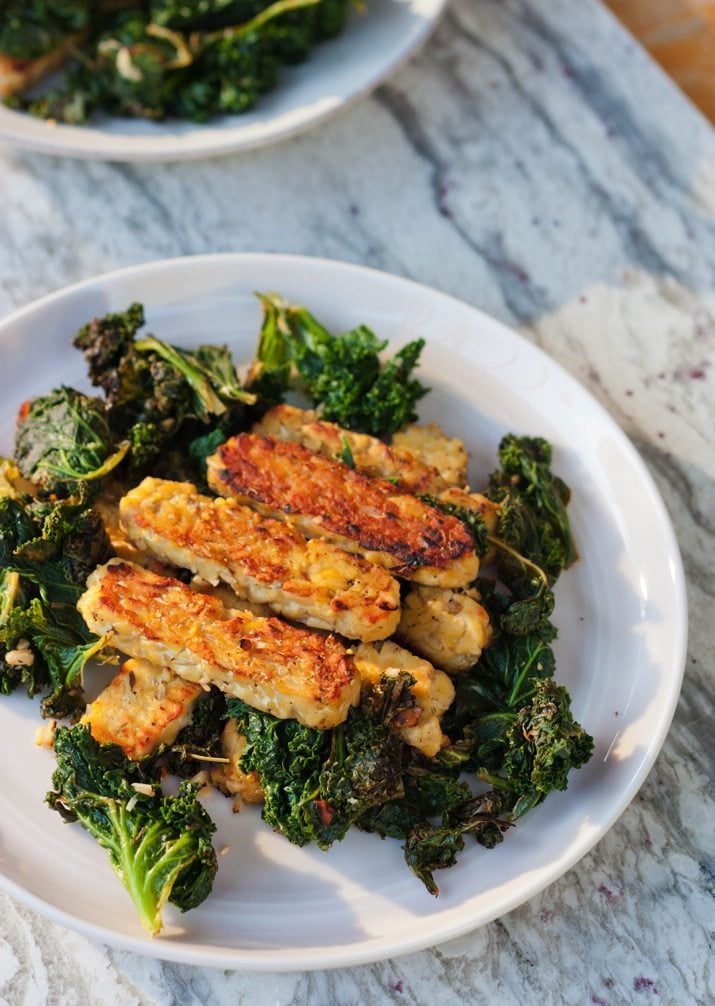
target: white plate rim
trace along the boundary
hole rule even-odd
[[[268,96],[278,104],[277,113],[262,121],[261,103],[244,115],[227,117],[212,124],[179,124],[183,129],[177,136],[170,133],[171,123],[149,126],[166,129],[166,136],[105,132],[92,126],[72,127],[59,123],[48,123],[0,105],[0,142],[26,150],[70,158],[131,163],[146,162],[185,161],[227,155],[260,148],[294,137],[323,124],[372,93],[416,54],[436,28],[449,0],[400,0],[394,5],[398,11],[408,3],[413,3],[424,20],[409,38],[387,50],[359,78],[357,84],[342,95],[330,95],[330,80],[326,78],[322,106],[314,109],[282,109],[280,86],[291,87],[284,79]],[[306,63],[297,68],[297,73],[307,73],[320,62],[321,51],[317,51]],[[323,46],[347,38],[348,32],[334,40],[328,40]],[[132,120],[123,120],[130,131]]]
[[[187,262],[202,270],[217,264],[234,263],[238,274],[242,266],[257,265],[270,270],[275,264],[346,275],[350,274],[393,286],[400,291],[428,294],[471,314],[476,321],[501,330],[506,338],[517,341],[532,356],[585,399],[623,451],[649,499],[663,537],[663,551],[667,555],[673,591],[670,601],[676,616],[667,701],[661,706],[648,748],[627,785],[600,818],[598,828],[575,841],[566,855],[561,856],[550,874],[530,882],[476,919],[463,917],[428,933],[372,942],[331,948],[245,951],[200,945],[189,946],[163,939],[150,940],[116,933],[110,926],[100,927],[46,902],[4,876],[0,860],[0,888],[43,915],[86,936],[127,950],[173,962],[250,971],[291,971],[334,968],[372,962],[424,949],[474,930],[520,906],[567,872],[598,843],[623,813],[642,786],[666,738],[676,707],[684,674],[687,639],[687,599],[684,572],[675,533],[655,482],[631,441],[594,397],[554,359],[514,330],[472,306],[421,283],[368,267],[331,259],[266,252],[249,253],[222,253],[169,258],[112,270],[56,290],[15,311],[0,322],[0,343],[8,327],[50,304],[72,298],[88,290],[106,288],[155,271],[157,275]]]

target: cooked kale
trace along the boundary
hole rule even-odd
[[[503,438],[499,446],[500,468],[490,475],[487,496],[500,505],[497,539],[514,550],[503,549],[500,574],[508,572],[511,583],[523,578],[533,581],[533,574],[512,552],[518,553],[543,570],[550,586],[554,583],[562,571],[574,563],[577,557],[567,510],[570,494],[568,486],[551,471],[552,451],[550,444],[542,438],[517,436],[510,434]]]
[[[62,386],[49,394],[32,400],[21,415],[15,439],[15,459],[22,474],[45,492],[64,497],[77,495],[81,483],[98,486],[99,480],[121,463],[130,447],[128,443],[115,443],[110,430],[102,401],[82,394],[70,388]]]
[[[415,404],[429,390],[412,377],[425,341],[420,338],[406,345],[384,364],[378,355],[388,345],[364,325],[342,334],[333,335],[305,308],[287,303],[275,294],[261,295],[264,315],[250,387],[269,399],[269,405],[281,400],[292,385],[301,388],[319,408],[321,417],[350,429],[385,438],[416,418]]]
[[[227,346],[202,345],[195,352],[175,347],[149,334],[139,335],[144,323],[143,306],[135,302],[124,312],[110,313],[82,327],[74,338],[74,345],[83,351],[91,381],[105,391],[108,424],[116,436],[126,438],[129,453],[128,468],[132,480],[154,469],[169,447],[175,447],[196,461],[199,475],[203,459],[212,451],[201,446],[207,436],[213,447],[242,426],[245,406],[253,404],[255,397],[242,388]]]
[[[112,867],[130,894],[142,923],[153,936],[162,929],[162,910],[168,900],[183,912],[201,903],[210,892],[217,869],[217,858],[211,842],[215,827],[197,798],[197,787],[184,781],[176,796],[163,795],[158,785],[146,783],[138,766],[126,758],[118,745],[99,745],[92,737],[88,725],[58,728],[54,737],[54,750],[57,762],[46,802],[68,822],[78,821],[106,850]]]
[[[225,694],[216,688],[212,688],[201,697],[194,708],[190,723],[182,728],[172,744],[162,746],[151,759],[155,765],[181,777],[192,777],[202,766],[202,759],[222,758],[224,753],[220,737],[228,715]]]
[[[464,847],[464,834],[471,834],[481,844],[489,848],[501,841],[503,832],[511,826],[509,814],[513,801],[508,794],[496,790],[474,797],[466,783],[456,780],[448,769],[432,762],[423,766],[413,757],[404,774],[404,796],[380,806],[362,815],[356,824],[363,830],[402,840],[406,863],[432,895],[440,893],[433,875],[434,871],[452,866]]]
[[[2,571],[2,601],[0,607],[0,691],[6,693],[24,685],[30,695],[49,689],[50,693],[42,702],[43,716],[74,715],[85,706],[81,684],[82,672],[88,660],[100,654],[107,641],[90,633],[75,607],[89,572],[111,555],[110,546],[100,518],[83,500],[52,503],[0,495],[0,567]]]
[[[86,0],[21,0],[4,0],[2,14],[0,18],[0,52],[19,59],[33,60],[54,49],[68,34],[84,31],[90,25],[94,4]]]
[[[410,707],[414,701],[409,691],[410,677],[403,676],[397,679],[386,679],[366,696],[360,707],[352,710],[346,722],[330,730],[322,731],[306,727],[291,719],[281,720],[252,708],[239,700],[229,699],[228,713],[235,718],[240,732],[246,737],[247,745],[239,764],[244,772],[259,772],[265,796],[263,818],[297,846],[313,842],[324,849],[342,838],[361,814],[400,795],[402,791],[402,742],[389,725],[400,710]]]
[[[297,63],[307,59],[317,44],[340,33],[345,26],[350,0],[279,0],[270,4],[262,0],[195,0],[180,4],[171,0],[152,0],[148,3],[125,3],[97,11],[94,5],[73,5],[64,1],[72,17],[49,13],[44,4],[35,4],[25,20],[18,6],[11,23],[20,28],[25,48],[42,49],[44,42],[60,41],[64,27],[74,21],[92,29],[76,48],[77,59],[66,73],[63,86],[38,96],[10,98],[7,103],[41,117],[83,124],[96,112],[159,120],[175,117],[204,122],[217,115],[240,114],[251,108],[262,94],[276,85],[281,65]],[[90,9],[82,14],[74,6]]]

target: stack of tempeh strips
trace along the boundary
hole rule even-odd
[[[152,561],[153,569],[119,558],[94,571],[78,606],[93,632],[113,632],[113,645],[130,657],[109,687],[89,706],[85,718],[97,740],[119,742],[129,757],[140,758],[176,738],[203,689],[213,685],[263,711],[323,730],[339,724],[359,700],[361,685],[379,681],[381,674],[411,673],[419,718],[401,728],[405,740],[430,758],[446,743],[439,720],[455,696],[449,675],[472,666],[492,636],[487,617],[472,587],[478,568],[473,539],[461,521],[421,502],[414,494],[428,492],[480,511],[488,522],[496,517],[492,503],[466,490],[466,452],[460,441],[447,439],[437,427],[410,427],[389,446],[370,436],[350,433],[291,406],[277,406],[249,433],[231,438],[208,460],[209,484],[218,496],[203,495],[191,484],[147,478],[120,501],[119,518],[129,542]],[[232,734],[229,726],[224,733],[228,787],[250,801],[260,796],[260,787],[236,770],[243,739]],[[167,572],[174,566],[194,573],[190,586]],[[347,447],[353,467],[337,459]],[[406,580],[402,599],[396,575]]]

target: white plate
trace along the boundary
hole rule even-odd
[[[408,59],[424,43],[446,4],[446,0],[367,0],[364,12],[353,11],[344,34],[317,47],[306,64],[282,70],[278,86],[260,99],[255,108],[240,116],[224,116],[206,124],[175,121],[164,123],[101,116],[85,127],[50,123],[0,105],[0,140],[17,146],[63,156],[121,161],[149,161],[182,160],[218,155],[262,146],[296,134],[319,123],[371,91]]]
[[[665,739],[680,689],[686,634],[686,600],[678,550],[663,504],[640,458],[622,432],[588,393],[551,359],[501,323],[445,295],[403,279],[343,263],[275,255],[216,255],[165,261],[114,272],[53,294],[14,314],[0,326],[0,452],[10,452],[16,405],[63,382],[86,387],[82,356],[69,345],[81,323],[138,299],[146,305],[149,327],[159,336],[189,346],[202,341],[228,341],[239,360],[251,357],[260,320],[254,290],[275,290],[310,307],[327,325],[343,329],[364,321],[396,347],[419,334],[427,339],[421,376],[435,389],[424,400],[420,415],[465,438],[472,452],[474,486],[494,466],[497,443],[505,431],[544,435],[554,443],[556,470],[573,486],[572,521],[582,559],[561,579],[557,591],[557,677],[572,691],[575,715],[596,738],[595,756],[585,768],[572,774],[569,791],[552,795],[491,851],[469,844],[456,867],[438,873],[441,895],[433,899],[405,867],[399,843],[356,832],[327,853],[293,847],[263,824],[255,807],[232,817],[227,800],[217,795],[208,808],[219,823],[217,847],[226,845],[214,892],[202,906],[184,916],[168,912],[165,934],[153,941],[142,934],[131,904],[100,848],[77,826],[68,826],[42,804],[52,769],[52,754],[33,745],[38,716],[36,704],[19,695],[0,699],[0,761],[4,767],[0,804],[0,882],[7,891],[56,920],[100,940],[174,961],[261,970],[322,968],[371,961],[419,949],[470,930],[520,905],[571,867],[604,835],[637,792]]]

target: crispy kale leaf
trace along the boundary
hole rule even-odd
[[[527,634],[513,632],[508,616],[509,610],[520,603],[484,586],[482,596],[496,628],[494,641],[484,651],[473,669],[455,680],[455,700],[444,718],[443,727],[452,740],[452,745],[439,754],[438,761],[456,770],[476,771],[478,777],[499,791],[510,795],[511,820],[516,818],[543,799],[552,789],[565,789],[568,770],[580,767],[588,761],[593,747],[593,740],[573,718],[567,689],[554,683],[555,661],[551,644],[556,634],[554,626],[546,619]]]
[[[294,720],[281,720],[253,709],[239,700],[229,699],[228,709],[248,743],[239,763],[242,771],[259,771],[265,796],[263,815],[265,820],[296,845],[314,842],[323,850],[342,838],[360,814],[393,798],[402,792],[401,763],[403,744],[389,724],[396,714],[413,701],[408,689],[412,679],[404,678],[383,681],[359,708],[352,710],[346,722],[326,732],[303,726]]]
[[[0,500],[0,567],[2,571],[2,601],[0,607],[0,691],[7,693],[24,684],[31,696],[44,689],[51,689],[42,704],[43,715],[56,716],[71,715],[84,706],[81,684],[82,671],[88,660],[101,653],[106,641],[90,632],[75,607],[90,571],[110,556],[111,550],[99,515],[83,501],[64,501],[53,503],[3,496]]]
[[[60,727],[55,733],[54,744],[57,766],[52,778],[52,791],[47,794],[47,803],[68,821],[78,821],[106,850],[113,868],[130,894],[142,923],[153,936],[162,929],[162,908],[168,900],[183,912],[201,903],[210,892],[217,869],[217,858],[211,842],[215,827],[197,798],[196,787],[184,781],[175,797],[163,795],[158,785],[145,783],[136,764],[128,760],[117,745],[100,745],[92,738],[89,726]]]
[[[491,474],[486,495],[499,505],[497,533],[487,536],[487,543],[496,549],[495,574],[508,591],[510,599],[501,612],[492,612],[498,623],[506,632],[520,635],[548,632],[549,620],[554,607],[553,586],[562,571],[570,566],[577,557],[567,509],[570,496],[570,489],[551,469],[552,452],[550,444],[542,438],[521,437],[510,434],[502,439],[499,448],[500,468]]]
[[[475,797],[466,784],[456,779],[448,768],[433,762],[421,762],[414,757],[408,764],[403,777],[404,795],[364,813],[356,823],[360,829],[403,840],[405,862],[432,895],[440,893],[433,875],[434,871],[453,866],[464,847],[464,836],[469,833],[482,845],[491,848],[502,840],[503,833],[511,824],[509,813],[512,802],[509,795],[495,790]]]
[[[32,400],[21,415],[15,442],[15,458],[22,475],[36,484],[45,492],[64,497],[76,495],[81,484],[97,486],[100,479],[121,463],[129,448],[129,443],[114,444],[102,401],[82,394],[70,388],[62,386],[49,394]]]
[[[82,327],[73,342],[85,355],[91,381],[105,391],[108,423],[116,435],[127,438],[129,449],[129,471],[132,479],[156,468],[168,447],[176,447],[183,453],[200,461],[209,451],[194,450],[191,445],[207,436],[215,438],[218,429],[222,440],[238,429],[243,420],[244,405],[253,403],[255,397],[242,389],[228,347],[205,345],[194,351],[180,349],[150,335],[138,335],[144,323],[143,307],[135,302],[125,312],[109,314]]]
[[[416,418],[415,404],[428,390],[412,376],[424,344],[421,339],[410,342],[385,363],[380,362],[379,354],[388,344],[377,338],[369,328],[361,326],[340,335],[332,335],[305,308],[288,304],[275,294],[261,295],[264,316],[251,385],[270,404],[280,401],[291,386],[302,388],[319,408],[322,417],[350,429],[386,437]]]
[[[204,762],[224,755],[221,734],[228,715],[225,694],[216,688],[212,688],[199,699],[192,713],[191,722],[183,727],[171,745],[163,746],[151,759],[154,765],[180,777],[191,777],[204,766]]]
[[[570,494],[568,486],[551,470],[552,452],[550,444],[542,438],[517,436],[510,434],[503,438],[499,446],[500,468],[490,476],[487,494],[490,499],[500,504],[498,538],[544,571],[550,585],[554,583],[562,571],[574,563],[577,557],[567,510]],[[521,576],[529,577],[529,571],[520,568],[520,562],[505,552],[500,571],[508,571],[513,582]]]

